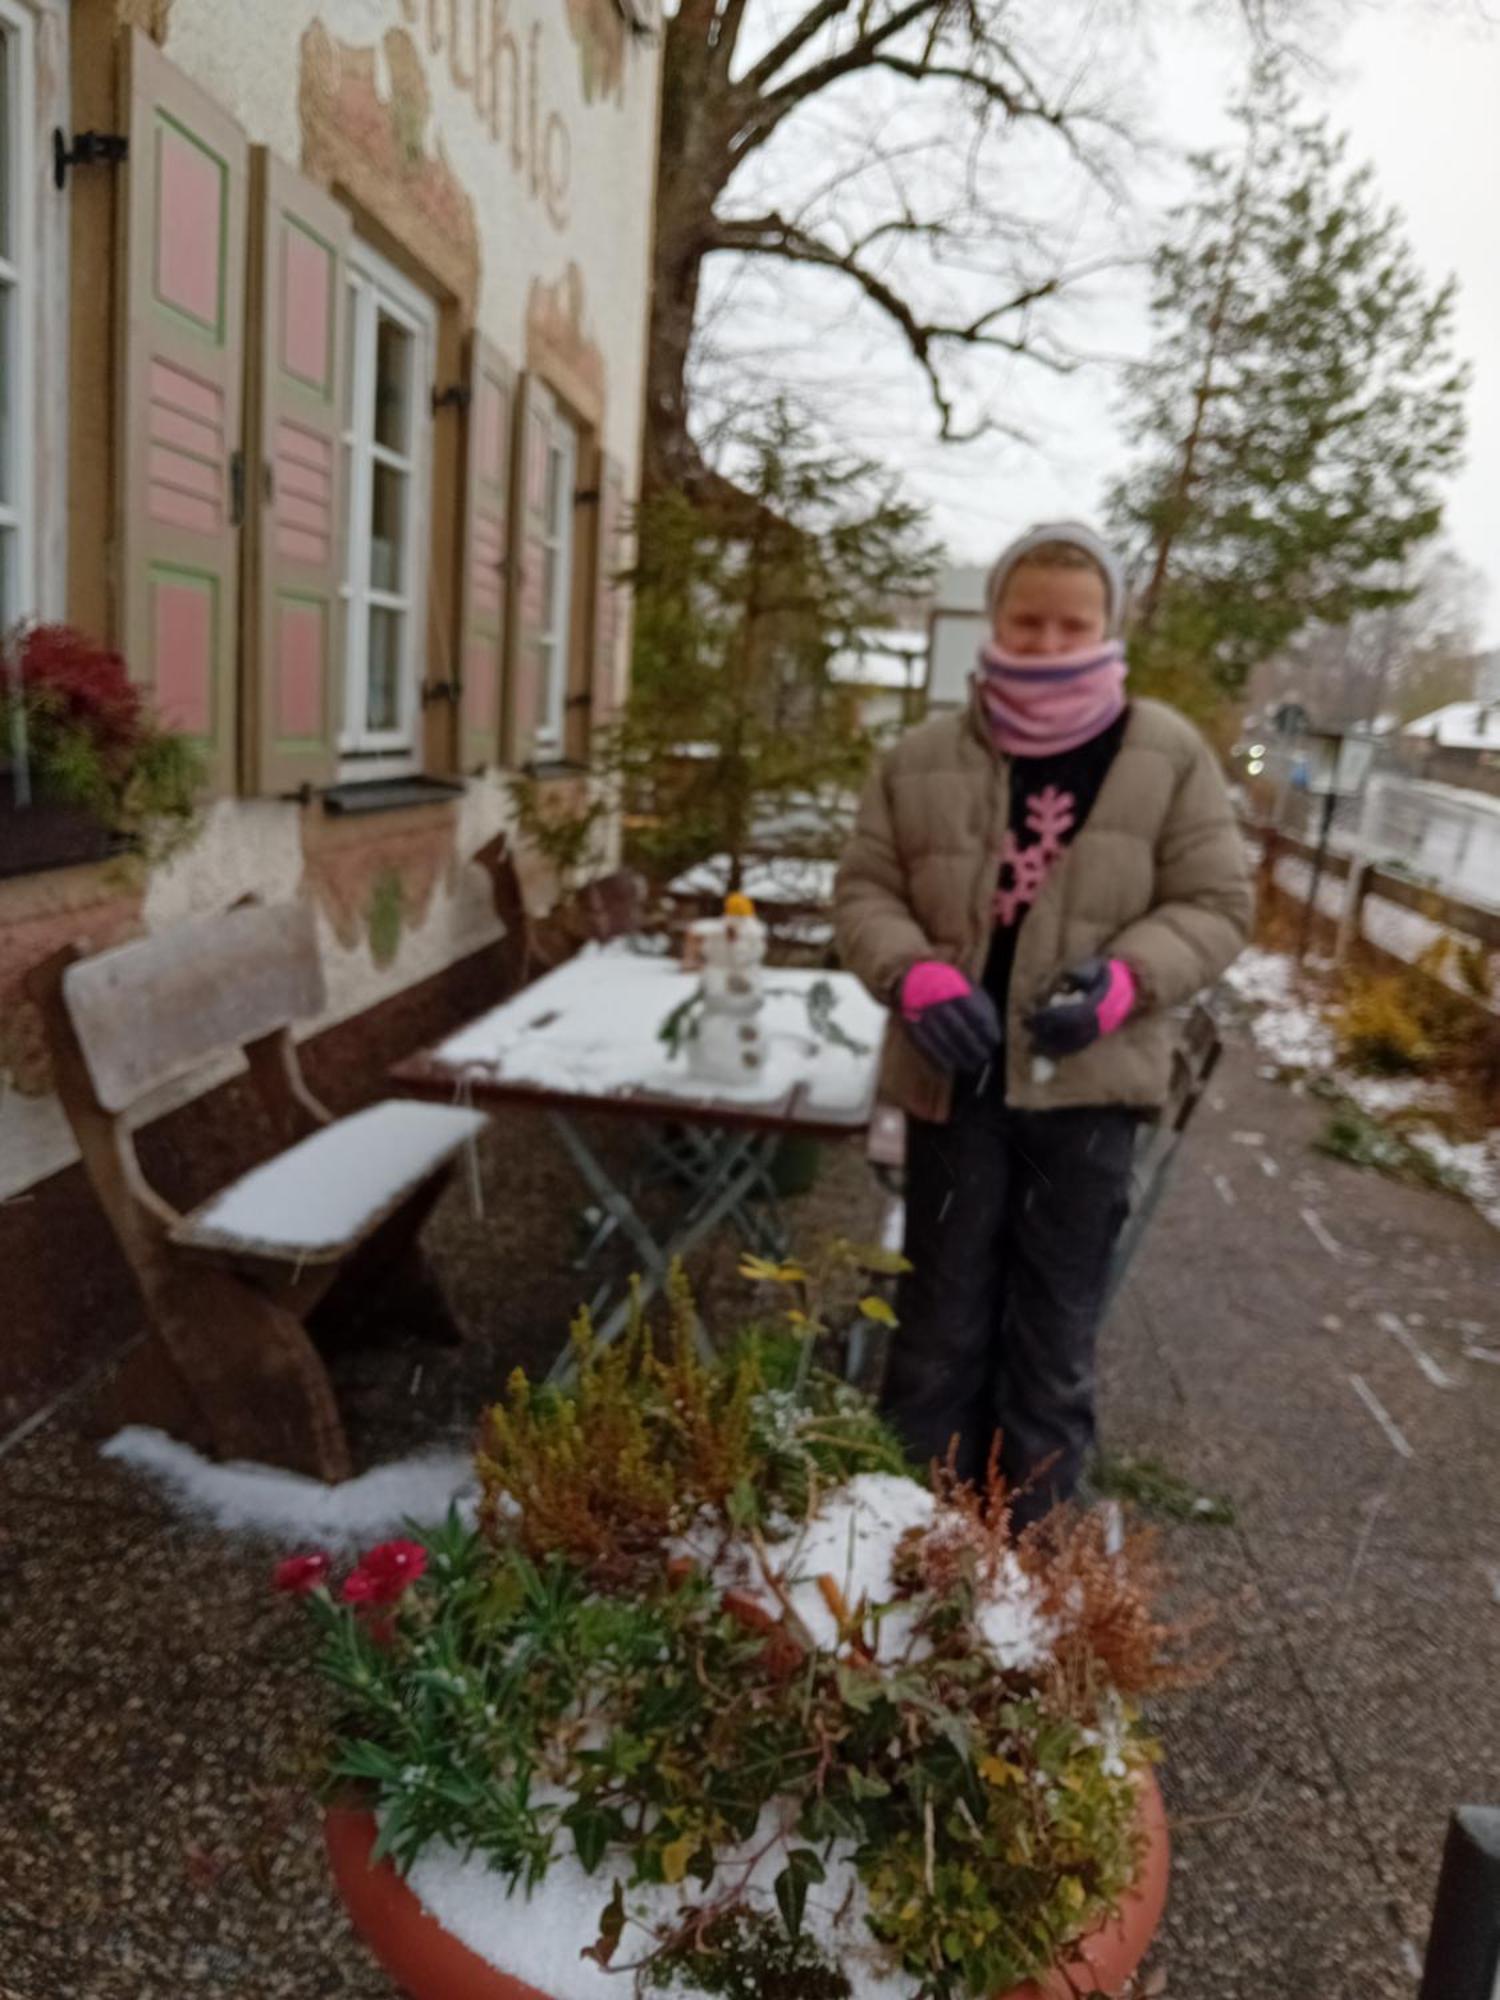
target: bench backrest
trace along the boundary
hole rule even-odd
[[[100,1103],[111,1112],[121,1112],[157,1086],[221,1054],[323,1011],[326,998],[313,914],[308,904],[245,905],[218,916],[190,920],[156,935],[74,962],[63,975],[63,997]]]

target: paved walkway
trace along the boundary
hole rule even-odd
[[[1150,1455],[1237,1506],[1234,1528],[1172,1528],[1166,1550],[1188,1596],[1216,1598],[1231,1659],[1211,1685],[1161,1707],[1170,1804],[1179,1817],[1172,1902],[1159,1962],[1180,2000],[1373,2000],[1414,1994],[1447,1813],[1458,1802],[1500,1802],[1500,1366],[1464,1356],[1465,1347],[1500,1348],[1500,1236],[1463,1205],[1325,1159],[1310,1148],[1327,1115],[1317,1102],[1259,1078],[1247,1054],[1232,1054],[1195,1126],[1182,1169],[1106,1334],[1104,1408],[1110,1447]]]
[[[1168,1531],[1185,1598],[1216,1601],[1232,1656],[1213,1684],[1162,1706],[1168,1789],[1177,1818],[1175,1883],[1158,1962],[1173,2000],[1410,2000],[1448,1808],[1463,1799],[1500,1801],[1500,1367],[1464,1357],[1464,1346],[1500,1346],[1500,1238],[1460,1204],[1324,1161],[1309,1149],[1324,1116],[1318,1105],[1259,1079],[1243,1054],[1228,1061],[1106,1336],[1107,1438],[1236,1501],[1237,1526]],[[392,1992],[332,1904],[308,1793],[319,1720],[298,1621],[266,1592],[267,1555],[171,1520],[141,1485],[54,1420],[0,1465],[0,2000],[382,2000]],[[363,1451],[384,1457],[418,1437],[465,1436],[484,1392],[517,1355],[543,1360],[571,1302],[572,1279],[537,1251],[539,1220],[567,1196],[566,1164],[510,1127],[485,1149],[486,1214],[473,1218],[463,1189],[449,1199],[432,1238],[451,1299],[491,1348],[387,1347],[345,1358],[342,1387]],[[836,1161],[804,1226],[866,1231],[875,1207],[860,1161]]]

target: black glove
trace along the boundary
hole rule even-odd
[[[906,1018],[907,1030],[922,1053],[944,1070],[962,1074],[980,1071],[992,1060],[1003,1040],[1003,1028],[995,1005],[987,990],[971,988],[967,993],[933,1004]]]
[[[1025,1018],[1037,1053],[1049,1060],[1076,1053],[1091,1045],[1103,1031],[1098,1012],[1111,991],[1115,976],[1112,962],[1093,957],[1059,978],[1042,1005]]]

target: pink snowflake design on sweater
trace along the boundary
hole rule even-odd
[[[994,919],[1005,928],[1016,924],[1035,900],[1052,869],[1064,851],[1068,834],[1074,829],[1077,803],[1073,794],[1049,784],[1028,800],[1025,814],[1026,830],[1037,837],[1023,848],[1017,840],[1013,830],[1007,827],[1000,852],[1000,884],[995,894]]]

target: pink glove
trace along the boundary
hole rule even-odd
[[[1118,959],[1090,959],[1058,980],[1043,1004],[1026,1019],[1037,1053],[1052,1060],[1082,1051],[1100,1037],[1118,1031],[1130,1014],[1137,1000],[1136,982],[1127,964]]]
[[[954,967],[944,962],[922,961],[912,966],[902,981],[899,995],[902,1013],[908,1022],[913,1021],[929,1008],[947,1001],[966,997],[971,991],[970,982]]]
[[[1098,1007],[1098,1018],[1101,1035],[1111,1034],[1121,1027],[1134,1009],[1138,997],[1135,979],[1128,965],[1119,959],[1111,959],[1108,963],[1109,983],[1103,1000]]]
[[[991,1061],[1003,1038],[1003,1029],[994,1002],[986,990],[973,988],[968,980],[950,964],[923,960],[912,967],[902,981],[898,1000],[912,1040],[928,1059],[944,1070],[964,1074],[980,1071]]]

